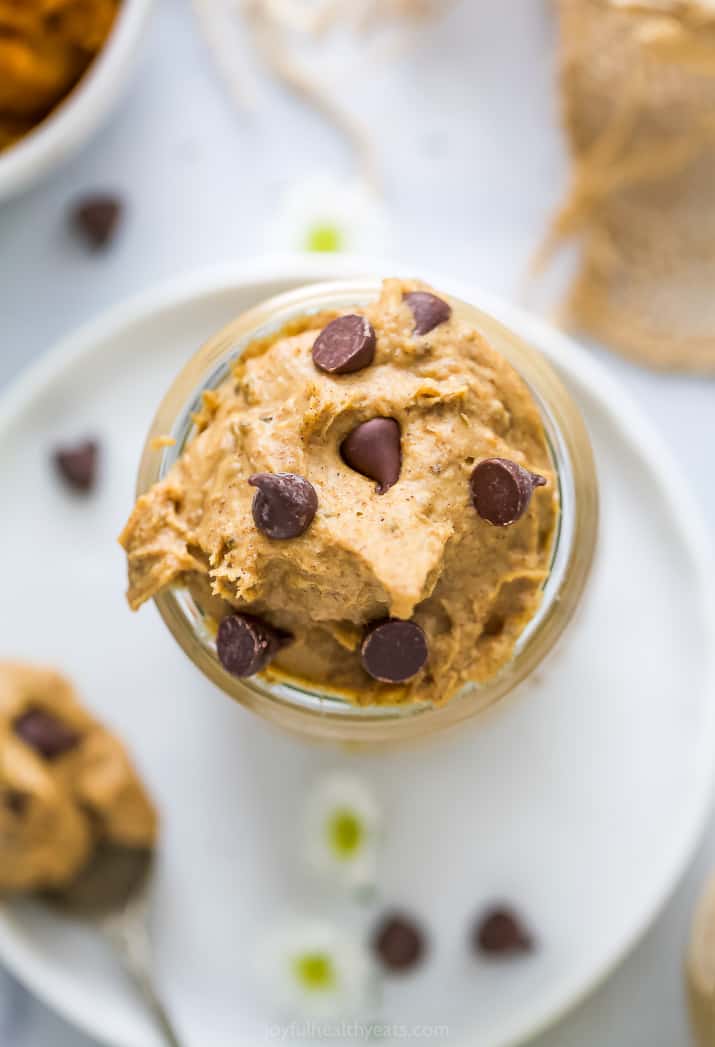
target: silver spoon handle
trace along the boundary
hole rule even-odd
[[[154,974],[151,947],[147,930],[143,920],[125,914],[123,918],[106,920],[103,930],[147,1004],[155,1020],[167,1047],[183,1047],[172,1019],[157,990]]]

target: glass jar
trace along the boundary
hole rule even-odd
[[[510,661],[489,682],[468,685],[442,706],[420,703],[396,705],[359,706],[331,692],[268,674],[245,679],[235,678],[223,668],[216,654],[215,623],[205,615],[187,587],[179,584],[160,592],[155,601],[168,628],[195,665],[227,694],[274,724],[311,738],[350,743],[383,743],[418,738],[471,717],[513,690],[545,659],[571,618],[583,591],[593,557],[598,521],[598,493],[592,449],[581,415],[563,385],[543,356],[485,313],[447,295],[455,314],[477,329],[508,360],[526,382],[540,411],[559,491],[560,513],[550,568],[539,609],[520,636]],[[275,297],[242,314],[203,346],[180,373],[160,407],[148,437],[139,472],[138,495],[142,495],[165,476],[196,432],[192,418],[201,406],[203,392],[219,386],[241,353],[256,341],[273,338],[291,322],[309,314],[326,311],[345,311],[376,300],[381,289],[379,281],[350,280],[309,286]],[[159,439],[171,435],[173,446]]]

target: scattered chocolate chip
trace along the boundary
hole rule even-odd
[[[338,318],[327,325],[315,341],[312,352],[314,365],[321,370],[331,374],[344,374],[356,372],[368,366],[373,362],[376,346],[376,337],[374,329],[366,318],[355,314],[350,314]]]
[[[406,295],[405,300],[413,315],[415,323],[414,332],[419,335],[424,335],[443,323],[449,321],[452,311],[448,303],[429,292],[416,291]]]
[[[287,633],[277,629],[261,619],[252,615],[236,613],[225,618],[220,624],[217,639],[217,653],[224,668],[233,675],[243,678],[251,676],[265,668],[281,649],[291,641],[292,637]]]
[[[400,476],[402,455],[400,426],[396,420],[391,418],[377,417],[360,424],[341,443],[341,456],[347,465],[359,473],[377,482],[377,494],[383,494],[396,483]]]
[[[92,250],[100,250],[108,246],[114,238],[123,210],[123,205],[120,198],[112,194],[94,194],[78,200],[71,212],[72,223],[77,232]]]
[[[414,677],[424,666],[428,657],[428,649],[425,634],[417,622],[388,618],[370,625],[361,645],[361,658],[363,666],[367,673],[378,681],[389,683],[402,683]]]
[[[59,474],[67,485],[77,492],[88,493],[94,488],[96,482],[99,453],[99,447],[97,442],[93,440],[86,440],[72,447],[59,447],[54,453],[54,461]]]
[[[318,498],[315,490],[308,480],[298,475],[287,473],[262,473],[251,476],[247,482],[257,488],[252,505],[253,519],[258,530],[271,539],[290,539],[303,535],[314,519],[318,506]]]
[[[481,916],[474,929],[473,942],[475,949],[482,953],[492,956],[506,956],[533,951],[534,945],[533,937],[518,916],[509,908],[501,906],[490,909]]]
[[[5,807],[9,812],[19,817],[23,815],[27,809],[30,797],[27,793],[17,789],[9,788],[3,794],[2,800]]]
[[[527,510],[535,487],[542,486],[547,482],[545,478],[530,472],[511,460],[500,458],[482,460],[473,470],[470,480],[470,487],[472,502],[479,516],[496,526],[507,526],[521,518]]]
[[[80,734],[52,714],[36,707],[29,710],[14,721],[13,726],[16,735],[47,760],[51,761],[77,747],[82,739]]]
[[[427,948],[424,934],[419,926],[408,917],[400,913],[394,913],[385,917],[379,925],[373,938],[373,949],[381,964],[389,971],[403,973],[415,967],[422,961]]]

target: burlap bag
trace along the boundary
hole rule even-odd
[[[572,158],[572,178],[567,200],[556,217],[541,256],[541,262],[565,239],[576,238],[580,249],[580,265],[564,306],[564,323],[593,335],[633,357],[655,367],[715,373],[715,4],[706,0],[655,0],[639,3],[614,0],[557,0],[560,29],[560,76],[564,121]]]

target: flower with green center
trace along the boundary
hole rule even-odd
[[[362,183],[335,177],[322,173],[290,185],[271,210],[272,216],[266,231],[266,249],[275,252],[291,251],[328,253],[343,252],[379,255],[390,250],[389,224],[383,203],[374,191]]]
[[[296,977],[306,990],[312,992],[322,992],[329,991],[334,988],[336,979],[332,961],[329,955],[318,953],[304,953],[295,957],[293,962]]]
[[[359,851],[363,836],[363,827],[359,816],[352,810],[347,809],[335,811],[329,820],[327,827],[330,844],[337,858],[348,861]]]
[[[337,227],[326,224],[317,224],[308,230],[306,249],[312,252],[324,253],[339,252],[341,248],[342,237],[340,231]]]
[[[272,1003],[293,1018],[334,1019],[347,1019],[359,1016],[374,998],[377,980],[375,964],[365,943],[338,926],[323,920],[300,920],[276,929],[259,944],[257,972]]]
[[[336,772],[318,781],[308,794],[306,806],[305,830],[306,858],[310,869],[335,886],[363,893],[374,888],[381,831],[381,820],[378,804],[366,783],[348,773]]]

